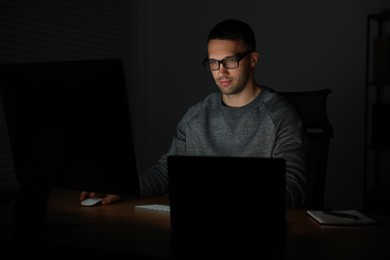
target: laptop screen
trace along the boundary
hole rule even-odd
[[[257,236],[274,234],[278,235],[284,234],[286,222],[285,215],[285,160],[281,158],[208,157],[203,156],[169,156],[168,160],[171,225],[176,230],[190,231],[219,234],[235,234]]]
[[[51,187],[135,196],[139,194],[139,185],[137,165],[133,146],[131,122],[126,85],[122,61],[115,59],[105,59],[101,60],[84,60],[0,65],[1,76],[0,87],[17,179],[22,185]]]

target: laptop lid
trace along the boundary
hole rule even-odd
[[[175,230],[181,231],[200,232],[207,234],[225,234],[258,236],[274,234],[280,235],[285,233],[286,220],[285,215],[285,160],[281,158],[263,158],[188,156],[168,156],[168,162],[171,227]]]

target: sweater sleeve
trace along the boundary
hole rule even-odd
[[[307,170],[307,150],[308,140],[298,113],[296,111],[290,104],[284,104],[276,113],[275,119],[276,129],[276,138],[275,147],[273,153],[273,157],[281,157],[285,159],[286,163],[286,207],[289,208],[300,207],[304,205],[307,186],[306,174]]]
[[[149,197],[161,195],[166,193],[168,189],[168,179],[167,158],[167,154],[164,154],[154,166],[147,171],[141,174],[140,178],[141,190],[141,197]]]
[[[160,195],[164,194],[168,192],[168,164],[167,160],[168,156],[173,154],[180,155],[185,155],[185,130],[186,126],[185,121],[188,115],[188,112],[181,120],[178,124],[176,132],[174,136],[170,147],[167,153],[163,154],[156,164],[151,168],[145,172],[140,175],[141,191],[141,197],[151,197]]]

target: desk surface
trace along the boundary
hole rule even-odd
[[[13,221],[12,214],[14,203],[10,202],[1,205],[0,223],[2,251],[25,256],[77,256],[81,258],[88,256],[92,259],[113,258],[121,258],[125,256],[131,256],[137,259],[168,259],[177,257],[179,259],[202,259],[232,256],[239,259],[246,259],[250,256],[276,256],[287,259],[390,259],[390,217],[377,217],[381,223],[380,228],[357,228],[351,229],[321,228],[309,218],[304,210],[287,210],[288,233],[285,240],[276,243],[265,239],[225,239],[196,236],[188,237],[177,237],[171,229],[169,213],[157,213],[134,210],[134,205],[149,204],[168,204],[168,196],[124,201],[108,206],[82,207],[79,203],[79,192],[56,189],[51,191],[46,217],[47,229],[25,228]]]

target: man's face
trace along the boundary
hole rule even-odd
[[[253,61],[251,64],[251,53],[240,60],[237,68],[231,69],[226,69],[222,64],[219,64],[219,69],[212,72],[216,84],[222,93],[228,95],[232,95],[237,94],[244,90],[253,74],[253,70],[254,64],[252,67]],[[212,60],[221,60],[234,57],[239,54],[245,53],[247,50],[241,40],[220,40],[216,39],[214,40],[210,40],[208,44],[208,58]]]

